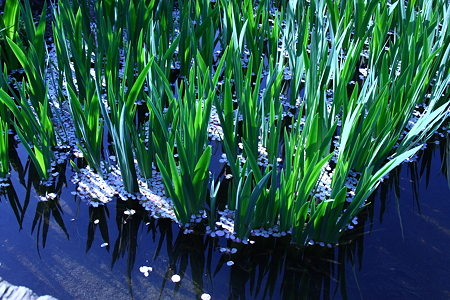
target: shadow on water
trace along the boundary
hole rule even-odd
[[[426,190],[429,186],[431,173],[434,161],[436,165],[436,156],[438,155],[441,162],[440,173],[446,177],[450,187],[450,139],[448,134],[441,142],[431,143],[424,149],[418,152],[417,157],[411,162],[405,163],[392,170],[388,177],[371,196],[368,201],[370,203],[368,211],[371,226],[373,223],[375,209],[373,209],[374,201],[380,201],[381,206],[378,218],[382,224],[384,214],[392,199],[396,201],[395,205],[398,206],[398,202],[403,191],[410,195],[419,214],[421,210],[420,199],[420,187]],[[405,167],[407,170],[406,176],[401,172]],[[425,177],[425,183],[422,184],[422,177]]]
[[[23,231],[26,212],[32,203],[36,203],[36,209],[30,226],[32,234],[37,233],[34,239],[39,259],[43,260],[41,253],[46,246],[49,235],[57,233],[49,229],[56,228],[66,239],[59,239],[57,246],[63,253],[73,246],[76,238],[84,240],[84,251],[76,254],[81,262],[87,254],[110,257],[110,269],[115,279],[106,277],[101,280],[126,280],[129,299],[167,299],[200,299],[205,292],[217,299],[372,299],[362,286],[366,285],[361,274],[369,271],[362,266],[368,261],[366,252],[383,247],[365,243],[366,237],[374,235],[381,230],[386,234],[386,228],[378,228],[385,220],[385,214],[394,207],[403,232],[401,212],[405,203],[399,200],[403,194],[411,196],[413,206],[417,214],[421,215],[420,195],[421,179],[425,177],[425,189],[430,184],[433,164],[437,155],[442,159],[441,172],[449,179],[449,142],[425,149],[420,153],[416,162],[402,165],[394,170],[370,199],[370,203],[358,217],[358,225],[343,236],[338,247],[330,248],[315,245],[300,249],[289,244],[289,237],[273,238],[252,237],[255,243],[246,245],[219,238],[212,238],[199,233],[185,234],[171,221],[164,219],[152,219],[137,201],[124,201],[116,199],[105,205],[83,208],[78,200],[64,201],[66,193],[62,191],[67,188],[66,163],[56,166],[57,175],[52,186],[44,187],[40,185],[36,171],[28,161],[23,168],[18,156],[11,156],[16,174],[6,181],[9,185],[1,188],[1,196],[9,203],[11,217],[17,221],[19,231]],[[70,239],[69,230],[76,218],[87,234]],[[31,201],[35,197],[45,196],[51,193],[55,194],[54,200],[45,201]],[[147,276],[137,269],[146,264],[154,270]],[[395,291],[403,295],[423,295],[409,287],[410,291]],[[67,204],[78,214],[73,218],[65,214]],[[23,186],[26,190],[23,198],[15,189],[15,185]],[[74,295],[68,290],[58,296],[69,299]],[[180,275],[180,282],[173,282],[173,275]],[[99,239],[104,250],[98,249]],[[85,209],[86,218],[81,218]],[[47,293],[42,286],[42,294]],[[99,266],[91,265],[94,270]]]
[[[135,264],[136,252],[138,245],[138,233],[142,223],[147,215],[147,214],[137,201],[121,201],[116,199],[116,221],[118,236],[115,242],[112,255],[111,268],[112,269],[117,261],[125,256],[126,256],[126,275],[131,299],[134,299],[132,289],[132,282],[131,273]],[[102,236],[105,240],[103,234]]]
[[[110,243],[107,219],[109,219],[110,215],[108,207],[106,205],[102,205],[97,207],[89,206],[89,217],[88,232],[86,244],[86,254],[91,249],[95,236],[95,235],[97,229],[98,227],[103,241],[104,248],[109,252],[110,247]]]
[[[42,248],[45,248],[51,217],[52,217],[65,234],[68,240],[70,239],[62,217],[63,211],[59,203],[59,198],[64,187],[67,187],[66,176],[66,164],[60,164],[55,167],[55,171],[57,175],[51,186],[44,186],[40,185],[40,180],[36,168],[28,159],[24,168],[22,164],[15,148],[11,148],[9,153],[11,163],[18,176],[18,181],[22,186],[26,188],[26,193],[22,204],[12,182],[11,177],[4,183],[8,184],[1,189],[0,194],[5,197],[10,204],[19,225],[19,230],[23,230],[23,223],[26,212],[30,203],[30,199],[33,193],[32,186],[37,196],[47,200],[37,202],[34,218],[32,223],[31,234],[36,230],[36,249],[40,257],[40,240]],[[50,201],[44,197],[50,194],[54,194]],[[24,180],[28,173],[27,181]]]

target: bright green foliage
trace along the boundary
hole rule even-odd
[[[9,123],[5,120],[3,116],[0,116],[0,134],[1,132],[0,141],[0,177],[4,178],[9,172],[9,158],[8,154],[9,148],[8,150],[9,145],[8,138],[8,127]]]
[[[19,66],[18,61],[13,52],[6,41],[6,37],[16,42],[20,41],[19,31],[20,13],[20,4],[19,0],[8,0],[5,4],[3,14],[0,14],[0,43],[1,47],[0,52],[0,57],[2,61],[6,62],[9,69],[17,69]]]
[[[203,65],[198,66],[200,67],[191,69],[189,79],[190,85],[181,84],[180,90],[178,91],[180,100],[177,105],[178,126],[176,134],[176,150],[179,160],[178,169],[174,156],[174,146],[167,142],[167,153],[166,160],[170,168],[166,168],[161,157],[157,156],[158,166],[162,173],[164,182],[173,201],[176,214],[182,223],[189,223],[191,214],[196,214],[199,210],[204,208],[209,184],[209,167],[212,149],[208,144],[208,136],[207,127],[210,119],[211,109],[215,96],[215,91],[211,89],[210,74],[208,69],[203,69]],[[200,54],[198,54],[199,61],[202,62]],[[170,188],[173,182],[174,188]]]
[[[30,43],[26,49],[22,43],[16,36],[5,37],[10,50],[15,56],[25,72],[25,77],[21,83],[21,88],[18,89],[19,95],[14,94],[15,101],[2,89],[0,92],[0,101],[11,111],[14,116],[14,126],[19,137],[35,166],[41,179],[47,180],[51,171],[51,161],[55,158],[52,147],[56,146],[56,138],[54,126],[51,120],[53,115],[49,104],[48,87],[48,83],[46,79],[47,67],[47,52],[44,39],[44,33],[46,21],[45,9],[36,27],[34,22],[31,9],[29,3],[25,1],[25,6],[21,7],[22,17],[25,24],[26,37]],[[6,82],[5,74],[2,81]],[[15,1],[10,1],[11,6]],[[7,128],[4,123],[3,128]],[[5,118],[8,122],[6,115],[4,115]]]
[[[201,210],[209,210],[209,225],[214,228],[217,215],[217,181],[212,180],[209,171],[213,152],[208,130],[212,111],[217,112],[223,134],[221,141],[232,177],[227,205],[235,214],[234,232],[240,238],[248,238],[252,229],[277,227],[280,231],[292,233],[292,242],[303,246],[311,240],[336,244],[384,176],[400,163],[415,154],[447,117],[449,108],[450,52],[450,7],[447,1],[423,0],[390,3],[386,0],[320,1],[281,1],[283,5],[277,8],[278,1],[179,0],[175,6],[173,1],[101,0],[97,1],[61,0],[54,12],[53,31],[56,49],[60,106],[67,105],[74,123],[77,142],[89,165],[98,173],[109,172],[103,156],[109,155],[101,143],[111,137],[125,191],[138,193],[140,178],[151,184],[154,168],[158,167],[163,179],[167,195],[172,199],[176,216],[183,225]],[[45,80],[46,52],[42,37],[45,19],[42,15],[37,27],[33,26],[28,4],[22,10],[27,36],[32,45],[25,50],[11,29],[17,27],[18,1],[10,1],[11,11],[3,16],[1,34],[6,38],[9,50],[23,66],[27,78],[17,100],[21,108],[3,90],[0,94],[1,100],[13,113],[18,134],[45,179],[54,138]],[[349,203],[348,179],[353,172],[358,172],[358,185],[351,190],[354,195]],[[424,111],[414,126],[409,124],[417,108]],[[327,195],[317,193],[324,185],[328,188]]]
[[[0,176],[4,178],[9,171],[9,140],[8,135],[9,125],[11,121],[10,118],[10,112],[6,105],[1,102],[0,105],[0,130],[1,134],[0,143]],[[7,90],[7,75],[6,65],[3,66],[3,73],[0,74],[0,90]]]
[[[68,86],[69,94],[70,111],[75,127],[75,133],[79,142],[78,147],[82,152],[88,163],[92,168],[100,174],[102,174],[101,164],[101,160],[103,137],[103,128],[104,124],[100,118],[100,105],[98,95],[95,91],[89,92],[90,96],[90,101],[85,101],[84,106],[82,106],[81,102],[70,86]]]
[[[26,100],[24,88],[20,90],[22,100],[19,107],[6,92],[0,89],[0,101],[7,106],[15,118],[15,129],[24,147],[28,153],[36,168],[41,179],[47,180],[51,171],[51,162],[54,158],[54,154],[52,148],[55,144],[55,138],[53,125],[48,115],[48,97],[45,97],[43,103],[39,105],[36,109],[28,104]]]

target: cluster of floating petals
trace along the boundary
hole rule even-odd
[[[144,274],[145,277],[148,277],[149,276],[149,272],[152,272],[153,268],[148,266],[141,266],[139,269],[140,272]]]

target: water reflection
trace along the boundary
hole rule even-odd
[[[115,263],[126,255],[126,276],[129,288],[129,292],[132,299],[133,299],[131,273],[135,264],[136,254],[136,250],[138,246],[138,239],[137,239],[141,224],[146,219],[148,219],[148,215],[142,207],[137,201],[122,201],[116,198],[116,219],[115,219],[117,227],[118,235],[114,245],[114,249],[112,255],[111,268],[113,268]]]
[[[9,186],[4,186],[0,191],[0,196],[4,197],[7,202],[9,202],[10,205],[16,218],[19,225],[19,230],[22,230],[23,228],[22,224],[23,222],[24,215],[26,208],[24,208],[20,202],[17,194],[14,188],[12,181],[8,179],[2,183],[6,184]]]
[[[40,180],[36,169],[32,163],[28,159],[24,168],[16,150],[13,146],[9,152],[10,161],[13,168],[17,173],[17,180],[12,180],[9,177],[4,183],[0,193],[9,203],[13,211],[19,226],[19,230],[23,230],[23,223],[26,212],[28,208],[33,191],[37,197],[45,197],[52,192],[55,196],[50,201],[37,201],[33,222],[32,221],[31,234],[36,230],[36,246],[38,254],[40,255],[40,247],[45,248],[51,218],[52,216],[56,223],[62,230],[69,240],[69,236],[62,216],[63,211],[59,202],[59,197],[64,187],[67,187],[66,176],[66,164],[62,164],[55,166],[55,171],[57,175],[51,186],[43,186],[39,184]],[[25,187],[26,192],[22,203],[14,187],[14,181]],[[27,181],[24,180],[28,174]]]
[[[421,210],[420,199],[420,187],[427,189],[430,183],[430,177],[433,164],[437,160],[442,162],[441,167],[441,173],[448,179],[450,188],[450,171],[448,167],[450,163],[449,157],[450,151],[450,140],[447,134],[446,138],[436,144],[432,143],[428,144],[426,148],[418,152],[417,156],[414,161],[402,164],[393,170],[380,186],[371,196],[369,200],[370,204],[367,211],[370,217],[371,229],[373,224],[374,202],[379,200],[381,205],[378,218],[381,224],[383,221],[383,216],[386,211],[386,208],[390,205],[389,201],[395,200],[394,206],[398,209],[400,205],[399,201],[403,192],[407,195],[411,197],[419,214]],[[407,168],[407,177],[403,173],[403,168]],[[421,184],[423,176],[425,179],[425,185]]]
[[[107,205],[102,205],[97,207],[89,206],[89,218],[88,231],[86,245],[86,254],[91,248],[94,240],[95,234],[98,227],[104,243],[105,248],[109,253],[110,245],[109,234],[107,220],[110,216],[109,210]]]
[[[9,145],[10,145],[8,153],[11,169],[15,171],[18,176],[19,181],[22,186],[25,186],[25,171],[21,161],[17,152],[18,142],[13,139],[9,139]]]
[[[33,233],[37,226],[36,239],[36,248],[40,257],[40,236],[42,233],[41,243],[42,241],[42,248],[45,248],[46,244],[47,237],[50,224],[50,219],[52,215],[55,221],[64,232],[68,240],[70,239],[62,217],[61,215],[63,212],[59,203],[57,199],[52,201],[47,201],[45,202],[41,201],[37,203],[35,215],[31,231]]]

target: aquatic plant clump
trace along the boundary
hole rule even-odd
[[[185,233],[203,229],[207,234],[249,243],[257,236],[291,236],[291,241],[299,246],[318,244],[330,247],[338,243],[341,236],[357,224],[357,217],[371,194],[392,169],[414,156],[443,123],[449,115],[450,53],[450,5],[441,1],[423,0],[412,3],[356,0],[343,3],[328,1],[199,1],[155,2],[123,0],[109,1],[61,1],[53,6],[53,46],[44,48],[43,16],[36,28],[28,24],[26,32],[35,47],[25,47],[6,36],[12,52],[25,70],[24,78],[15,85],[7,79],[8,65],[2,66],[0,118],[10,128],[14,128],[44,182],[51,181],[54,164],[70,159],[76,173],[72,179],[77,185],[76,195],[95,207],[116,198],[139,201],[155,218],[170,218],[185,227]],[[0,149],[3,174],[8,146],[3,138]],[[24,7],[19,16],[30,19]]]

